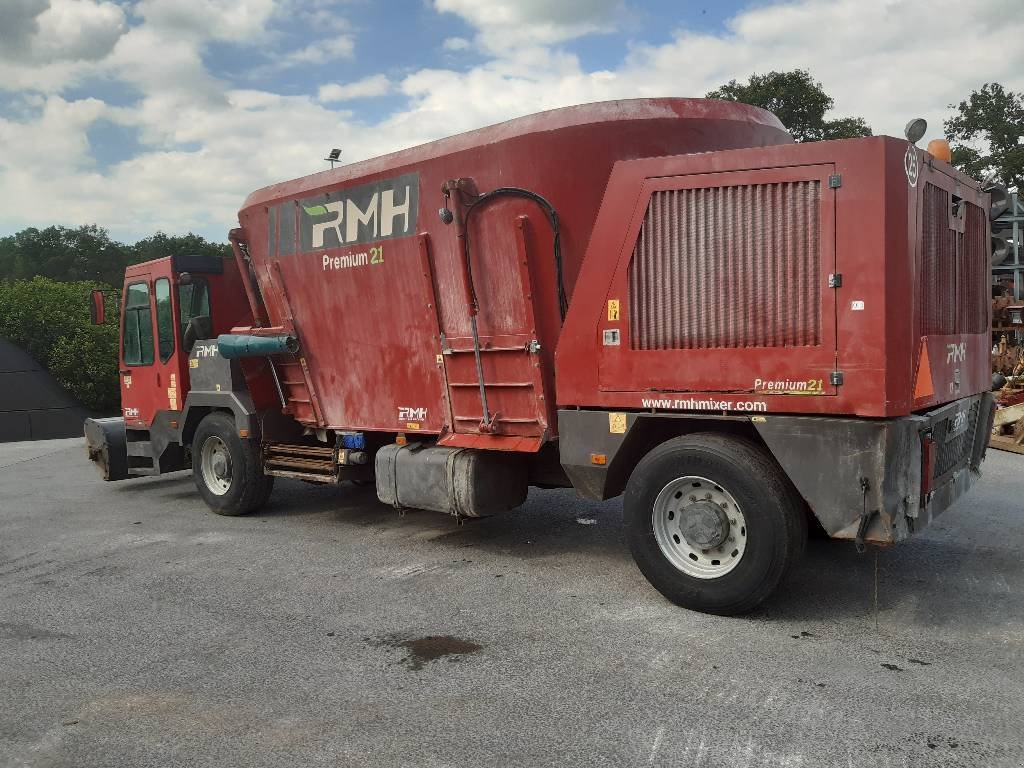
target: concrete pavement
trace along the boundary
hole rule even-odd
[[[106,484],[86,461],[81,440],[0,446],[0,766],[478,766],[600,765],[759,766],[1019,766],[1024,763],[1024,563],[1024,457],[992,451],[981,483],[933,527],[895,550],[857,556],[852,544],[812,539],[804,564],[773,600],[751,617],[723,618],[688,612],[666,602],[641,577],[621,540],[621,502],[585,503],[569,491],[534,491],[522,510],[462,525],[435,513],[397,514],[377,503],[372,489],[279,482],[268,509],[249,518],[220,518],[206,511],[187,474]]]

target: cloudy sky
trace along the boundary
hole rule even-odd
[[[1024,90],[1024,20],[1020,0],[807,0],[744,2],[729,0],[35,0],[0,0],[0,236],[33,225],[98,223],[129,242],[160,229],[173,235],[193,231],[223,241],[246,194],[259,186],[323,169],[326,151],[341,146],[344,160],[353,161],[539,110],[590,101],[643,96],[699,96],[724,82],[773,69],[808,68],[836,100],[834,116],[863,115],[876,132],[898,135],[909,116],[927,117],[930,136],[939,135],[948,106],[988,81]]]

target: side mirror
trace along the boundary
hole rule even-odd
[[[91,293],[91,323],[94,325],[100,325],[105,324],[105,297],[103,291],[94,289]]]

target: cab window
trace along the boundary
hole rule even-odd
[[[167,362],[173,354],[175,345],[174,338],[174,317],[171,299],[170,281],[164,277],[156,280],[154,290],[156,308],[158,347],[161,362]]]
[[[143,282],[130,284],[126,292],[124,317],[122,357],[125,365],[152,365],[154,358],[152,320],[148,284]]]
[[[181,332],[183,337],[193,317],[210,317],[209,287],[204,279],[194,276],[189,284],[182,284],[178,286],[178,292]]]

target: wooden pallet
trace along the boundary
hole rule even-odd
[[[993,433],[990,437],[989,446],[996,449],[1017,453],[1024,454],[1024,403],[997,409],[993,424]]]

